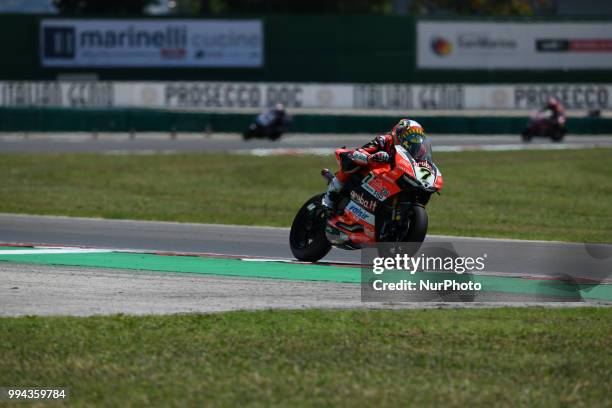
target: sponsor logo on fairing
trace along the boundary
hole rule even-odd
[[[351,213],[357,217],[374,226],[375,218],[373,214],[365,210],[353,201],[350,201],[348,205],[346,206],[345,210]]]
[[[383,201],[389,197],[390,193],[384,186],[382,180],[375,177],[362,184],[362,188],[371,194],[380,201]]]
[[[417,162],[418,166],[424,168],[428,169],[430,172],[434,172],[433,171],[432,165],[429,162],[425,160],[422,160]]]
[[[352,200],[359,204],[364,208],[369,211],[373,212],[375,211],[377,206],[377,202],[373,200],[368,200],[368,199],[364,197],[364,195],[353,190],[350,195]]]

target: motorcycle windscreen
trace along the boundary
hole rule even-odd
[[[430,140],[426,138],[420,143],[414,143],[410,145],[408,149],[406,149],[400,145],[395,146],[397,151],[404,154],[408,153],[415,161],[424,161],[433,162],[433,152]]]

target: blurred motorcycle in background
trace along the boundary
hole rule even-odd
[[[243,139],[248,140],[254,138],[266,138],[272,141],[278,140],[289,128],[292,120],[290,115],[286,111],[282,104],[278,104],[273,108],[268,110],[258,115],[254,122],[250,124],[247,130],[243,134]]]
[[[555,142],[560,142],[566,134],[566,118],[563,113],[555,115],[554,111],[547,109],[542,111],[533,112],[527,125],[521,134],[523,142],[529,142],[534,137],[548,137]]]

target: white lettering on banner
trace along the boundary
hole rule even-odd
[[[46,107],[109,107],[114,106],[114,100],[115,94],[113,83],[107,82],[85,81],[81,82],[0,82],[0,106],[29,107],[27,106]]]
[[[353,107],[359,109],[390,109],[397,110],[420,109],[462,109],[465,103],[463,85],[415,85],[395,84],[379,85],[373,84],[371,85],[355,85],[353,88]]]
[[[61,82],[36,82],[0,81],[0,106],[81,107],[124,107],[205,109],[220,109],[247,108],[261,110],[282,102],[287,108],[385,110],[405,111],[446,109],[451,110],[474,109],[536,109],[542,107],[551,95],[555,97],[568,109],[580,110],[601,109],[612,109],[612,84],[535,84],[493,85],[427,84],[422,85],[356,84],[328,84],[217,82],[117,82],[91,81]]]
[[[415,105],[422,109],[463,109],[465,104],[463,86],[459,85],[433,85],[431,86],[419,86],[420,90],[418,93],[418,103]]]
[[[566,108],[573,109],[598,109],[610,107],[610,87],[594,85],[538,85],[536,86],[518,86],[514,88],[514,106],[517,108],[538,108],[545,104],[550,97],[554,97],[560,101]]]
[[[408,85],[355,85],[353,88],[353,107],[360,109],[413,109],[413,96],[412,87]]]
[[[210,107],[221,108],[243,107],[260,108],[273,105],[277,103],[281,103],[290,108],[304,107],[303,96],[303,86],[293,84],[271,84],[263,85],[259,84],[229,83],[164,83],[165,107],[175,107],[206,108]]]
[[[494,69],[608,69],[612,68],[612,22],[554,22],[541,23],[525,22],[421,21],[417,23],[417,68],[426,69],[472,69],[477,70]]]
[[[40,23],[40,53],[42,65],[46,67],[261,67],[263,63],[263,29],[261,20],[181,20],[175,19],[143,20],[91,20],[43,19]]]
[[[261,107],[264,96],[259,86],[255,84],[209,84],[169,83],[164,85],[164,106],[171,107],[205,108],[214,107]]]

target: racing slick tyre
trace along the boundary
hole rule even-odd
[[[521,134],[521,139],[522,137],[523,142],[530,142],[533,136],[530,131],[529,129],[525,129]]]
[[[402,241],[416,243],[421,243],[424,241],[428,228],[428,216],[425,208],[419,205],[413,205],[409,211],[409,215],[410,221],[409,228],[407,232]]]
[[[273,132],[269,137],[269,138],[271,141],[275,141],[279,139],[282,135],[282,133],[278,132]]]
[[[254,137],[255,137],[253,129],[249,128],[243,134],[243,140],[247,141]]]
[[[406,254],[409,256],[414,256],[420,248],[425,238],[428,228],[428,218],[426,210],[423,206],[417,205],[412,205],[407,211],[407,216],[409,219],[409,224],[408,229],[403,236],[398,239],[397,242],[389,242],[390,245],[378,245],[378,255],[384,257],[392,257],[398,254]]]
[[[327,239],[325,232],[327,220],[321,204],[323,194],[318,194],[311,198],[300,208],[293,221],[290,232],[290,247],[293,254],[299,261],[315,262],[324,257],[331,250],[331,244]]]
[[[257,138],[258,137],[260,132],[259,128],[256,124],[252,123],[249,127],[243,134],[243,138],[245,141],[253,138]]]
[[[552,141],[555,142],[561,142],[563,139],[564,135],[564,131],[561,129],[555,129],[552,134],[551,137]]]

